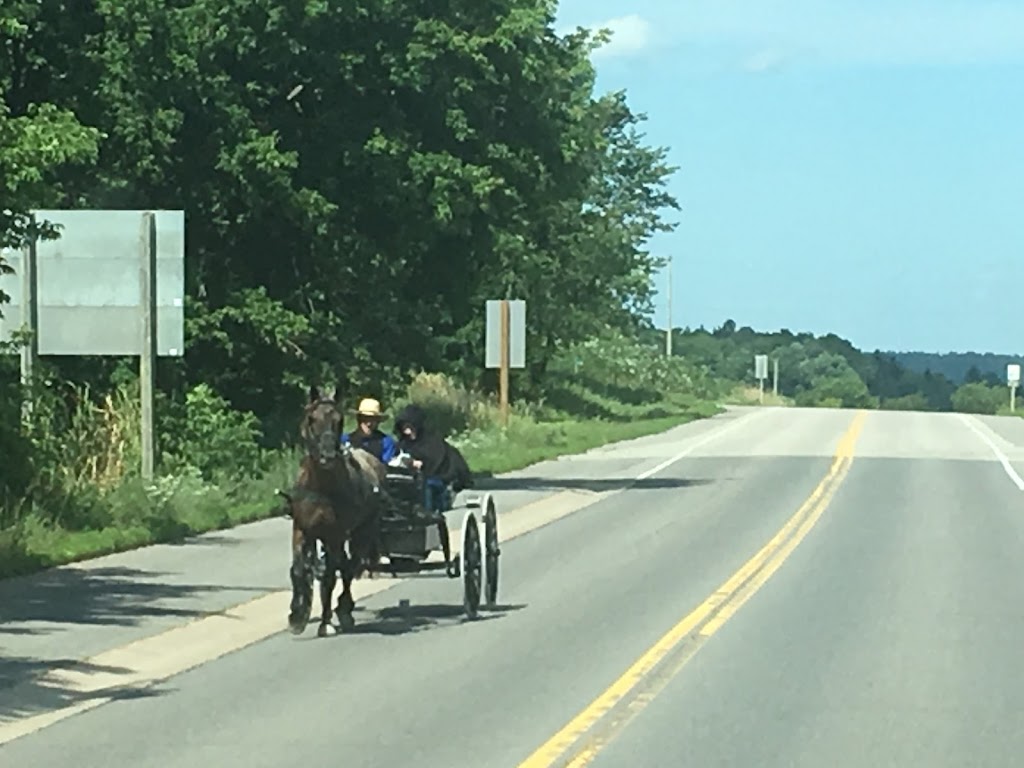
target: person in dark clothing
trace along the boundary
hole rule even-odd
[[[458,559],[453,560],[449,544],[449,534],[445,515],[453,506],[451,495],[473,486],[473,479],[469,468],[461,453],[440,436],[425,427],[426,415],[422,408],[415,404],[410,404],[396,416],[394,431],[398,439],[398,449],[411,458],[413,468],[419,470],[425,478],[424,489],[425,496],[424,503],[426,510],[438,515],[438,531],[444,554],[448,576],[455,577],[459,575],[460,568]]]
[[[397,415],[395,421],[395,432],[398,438],[398,448],[412,458],[413,467],[420,470],[426,477],[428,494],[431,499],[430,506],[438,512],[449,500],[443,498],[444,488],[450,484],[454,493],[473,487],[473,479],[467,463],[461,453],[445,440],[425,427],[426,415],[421,407],[411,403]]]

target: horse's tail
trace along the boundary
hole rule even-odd
[[[283,498],[286,502],[284,511],[282,512],[283,516],[292,517],[293,513],[292,504],[295,498],[289,493],[280,489],[275,489],[275,494]]]

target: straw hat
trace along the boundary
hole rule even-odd
[[[360,402],[355,414],[360,416],[383,419],[384,415],[381,410],[381,406],[378,400],[370,398],[363,398]]]

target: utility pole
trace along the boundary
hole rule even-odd
[[[667,292],[667,309],[668,319],[666,333],[666,356],[671,358],[673,351],[673,329],[672,306],[672,263],[673,259],[671,255],[668,260],[667,271],[667,277],[668,281]]]
[[[773,393],[777,398],[778,394],[778,385],[779,363],[778,358],[775,358],[773,362]]]

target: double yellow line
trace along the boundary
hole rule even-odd
[[[550,768],[557,765],[578,768],[589,764],[598,754],[667,684],[671,679],[696,653],[777,570],[820,519],[852,464],[855,446],[868,413],[859,411],[838,443],[829,471],[810,496],[771,540],[700,605],[671,629],[638,659],[624,674],[557,733],[520,764],[518,768]]]

